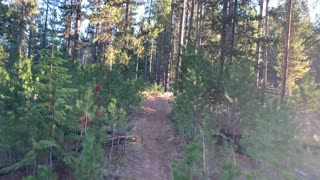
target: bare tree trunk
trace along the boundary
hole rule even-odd
[[[34,37],[35,27],[33,23],[33,19],[34,19],[32,16],[30,21],[29,28],[29,33],[28,48],[28,58],[32,58],[31,57],[33,53],[34,39]]]
[[[182,54],[181,51],[181,46],[183,46],[184,40],[184,28],[185,20],[186,8],[186,4],[187,0],[183,0],[182,15],[181,13],[180,20],[179,35],[179,39],[177,51],[178,51],[178,56],[176,64],[176,80],[178,80],[179,76],[180,69],[182,60],[181,55]]]
[[[126,3],[125,16],[125,20],[124,35],[124,46],[126,55],[128,56],[128,52],[129,38],[128,36],[129,32],[129,14],[130,4],[130,0],[126,0],[126,1],[125,5]],[[126,59],[125,64],[129,63],[128,62],[128,59]]]
[[[22,28],[18,36],[18,56],[21,56],[23,53],[23,43],[25,36],[24,28],[23,30]]]
[[[196,0],[192,0],[191,4],[190,15],[189,23],[188,38],[189,42],[190,42],[192,38],[193,24],[194,9],[194,5],[195,3],[194,1]]]
[[[23,56],[24,42],[23,44],[25,37],[25,27],[26,17],[25,12],[26,14],[25,9],[25,2],[23,1],[21,2],[22,4],[20,8],[21,8],[21,28],[18,30],[20,31],[18,37],[17,42],[18,42],[17,46],[18,44],[18,56],[19,58],[22,54]]]
[[[155,65],[155,73],[154,71],[155,80],[158,86],[160,84],[159,75],[158,77],[159,71],[159,65],[158,54],[158,50],[156,50]]]
[[[138,54],[136,65],[136,81],[138,79],[138,75],[139,65],[139,59],[140,59]]]
[[[197,18],[196,22],[197,20],[196,25],[196,44],[197,50],[201,44],[201,29],[200,31],[202,24],[202,1],[200,0],[198,0]]]
[[[292,7],[292,0],[287,0],[287,10],[286,25],[285,44],[284,55],[284,59],[282,69],[282,77],[281,94],[281,103],[284,103],[284,99],[286,92],[287,75],[288,67],[288,63],[290,48],[290,39],[291,23],[291,19],[292,11],[291,13]]]
[[[232,53],[231,44],[233,43],[232,36],[233,36],[232,33],[233,27],[232,29],[233,21],[234,0],[229,0],[227,20],[227,26],[226,43],[226,54],[225,61],[230,63],[232,60]],[[226,69],[226,73],[228,70]],[[224,67],[226,68],[227,68],[228,67]]]
[[[263,54],[263,90],[262,99],[262,103],[264,103],[265,99],[266,86],[268,78],[268,45],[268,41],[267,43],[268,37],[269,36],[268,33],[269,33],[268,28],[269,9],[268,7],[269,5],[269,0],[266,0],[265,18],[265,28],[264,26],[265,32],[265,38]]]
[[[70,2],[70,7],[68,17],[65,27],[64,38],[66,39],[67,53],[70,57],[72,56],[71,39],[71,31],[72,23],[73,11],[73,7],[72,9],[73,5],[72,0],[69,0]],[[65,4],[67,4],[68,0],[66,0],[65,0]]]
[[[46,48],[47,44],[46,38],[47,34],[48,19],[49,7],[49,0],[47,0],[46,3],[46,7],[45,18],[45,22],[43,36],[43,44],[42,48]]]
[[[224,68],[226,49],[226,44],[227,26],[227,16],[228,0],[224,0],[223,2],[222,13],[223,14],[222,21],[221,35],[220,44],[220,62],[219,77],[218,79],[219,93],[221,97],[224,91]]]
[[[152,70],[153,54],[153,47],[154,45],[152,41],[151,46],[152,47],[148,47],[149,49],[147,50],[150,50],[149,65],[149,78],[150,82],[153,81]],[[150,0],[149,9],[149,13],[148,24],[151,25],[151,13],[153,1],[154,0]]]
[[[171,4],[170,21],[170,25],[169,40],[168,57],[166,62],[165,65],[166,63],[165,67],[164,84],[164,92],[167,92],[168,88],[169,78],[169,74],[171,67],[170,67],[172,55],[172,41],[173,37],[172,39],[173,25],[173,17],[174,5],[173,0],[172,0]]]
[[[256,82],[255,87],[257,92],[259,92],[260,76],[260,69],[261,51],[261,46],[262,28],[263,24],[262,20],[263,6],[263,1],[265,0],[259,0],[259,7],[260,5],[259,16],[258,33],[256,49],[256,62],[255,66]]]
[[[76,63],[77,61],[78,53],[79,49],[78,45],[79,47],[79,39],[80,29],[81,13],[81,6],[82,0],[77,0],[76,11],[76,19],[75,30],[74,43],[73,52],[74,50],[73,55],[73,62]]]
[[[147,66],[148,61],[148,57],[146,56],[145,55],[145,59],[144,70],[144,80],[147,81],[148,79],[147,80],[148,76],[147,73],[148,73],[147,69],[148,65]]]
[[[149,64],[149,80],[150,82],[153,81],[152,78],[152,69],[153,55],[153,43],[151,43],[150,51]]]
[[[100,59],[99,54],[100,54],[99,49],[100,51],[100,38],[98,38],[94,44],[94,48],[93,59],[96,64]],[[96,39],[99,35],[100,31],[100,23],[97,23],[95,26],[95,37]],[[96,8],[97,12],[101,12],[101,0],[98,0],[97,2],[97,6]]]
[[[232,23],[232,27],[230,41],[231,41],[230,44],[231,42],[230,47],[230,62],[234,61],[233,60],[233,52],[234,48],[235,34],[236,27],[237,21],[237,0],[234,0],[233,9]]]
[[[186,0],[186,5],[185,10],[186,8],[185,13],[185,25],[184,29],[185,29],[184,33],[184,37],[186,37],[188,36],[188,32],[189,28],[188,29],[189,25],[188,21],[189,19],[189,11],[190,9],[188,0]],[[188,38],[186,38],[186,45],[187,43]]]

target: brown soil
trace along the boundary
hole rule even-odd
[[[177,144],[174,139],[170,130],[166,116],[168,112],[170,112],[171,108],[168,102],[171,98],[156,94],[147,95],[147,100],[143,103],[143,114],[135,120],[134,124],[135,126],[131,133],[132,136],[136,136],[141,141],[136,144],[129,146],[126,155],[123,165],[117,170],[118,178],[132,180],[134,179],[139,180],[165,180],[172,179],[170,164],[171,160],[175,156]]]

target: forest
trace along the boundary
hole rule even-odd
[[[320,0],[119,0],[0,0],[0,179],[81,179],[174,179],[178,180],[199,179],[221,179],[225,180],[242,179],[320,179],[320,13]],[[144,168],[144,162],[148,162],[151,169]]]

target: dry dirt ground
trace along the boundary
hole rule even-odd
[[[170,112],[171,108],[168,102],[171,97],[160,95],[162,94],[149,94],[142,107],[143,109],[142,115],[134,120],[134,127],[130,134],[138,138],[138,142],[136,144],[130,145],[128,147],[125,158],[117,171],[118,177],[119,179],[134,180],[168,180],[172,179],[170,164],[176,153],[177,144],[174,139],[172,132],[169,127],[166,115]]]

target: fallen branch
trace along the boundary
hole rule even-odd
[[[133,136],[119,136],[108,140],[107,143],[104,144],[104,147],[111,147],[115,145],[118,145],[123,144],[128,142],[131,143],[135,143],[137,142],[137,138]]]
[[[295,169],[295,172],[299,175],[303,177],[308,180],[313,180],[313,178],[311,177],[306,173],[298,169]]]

